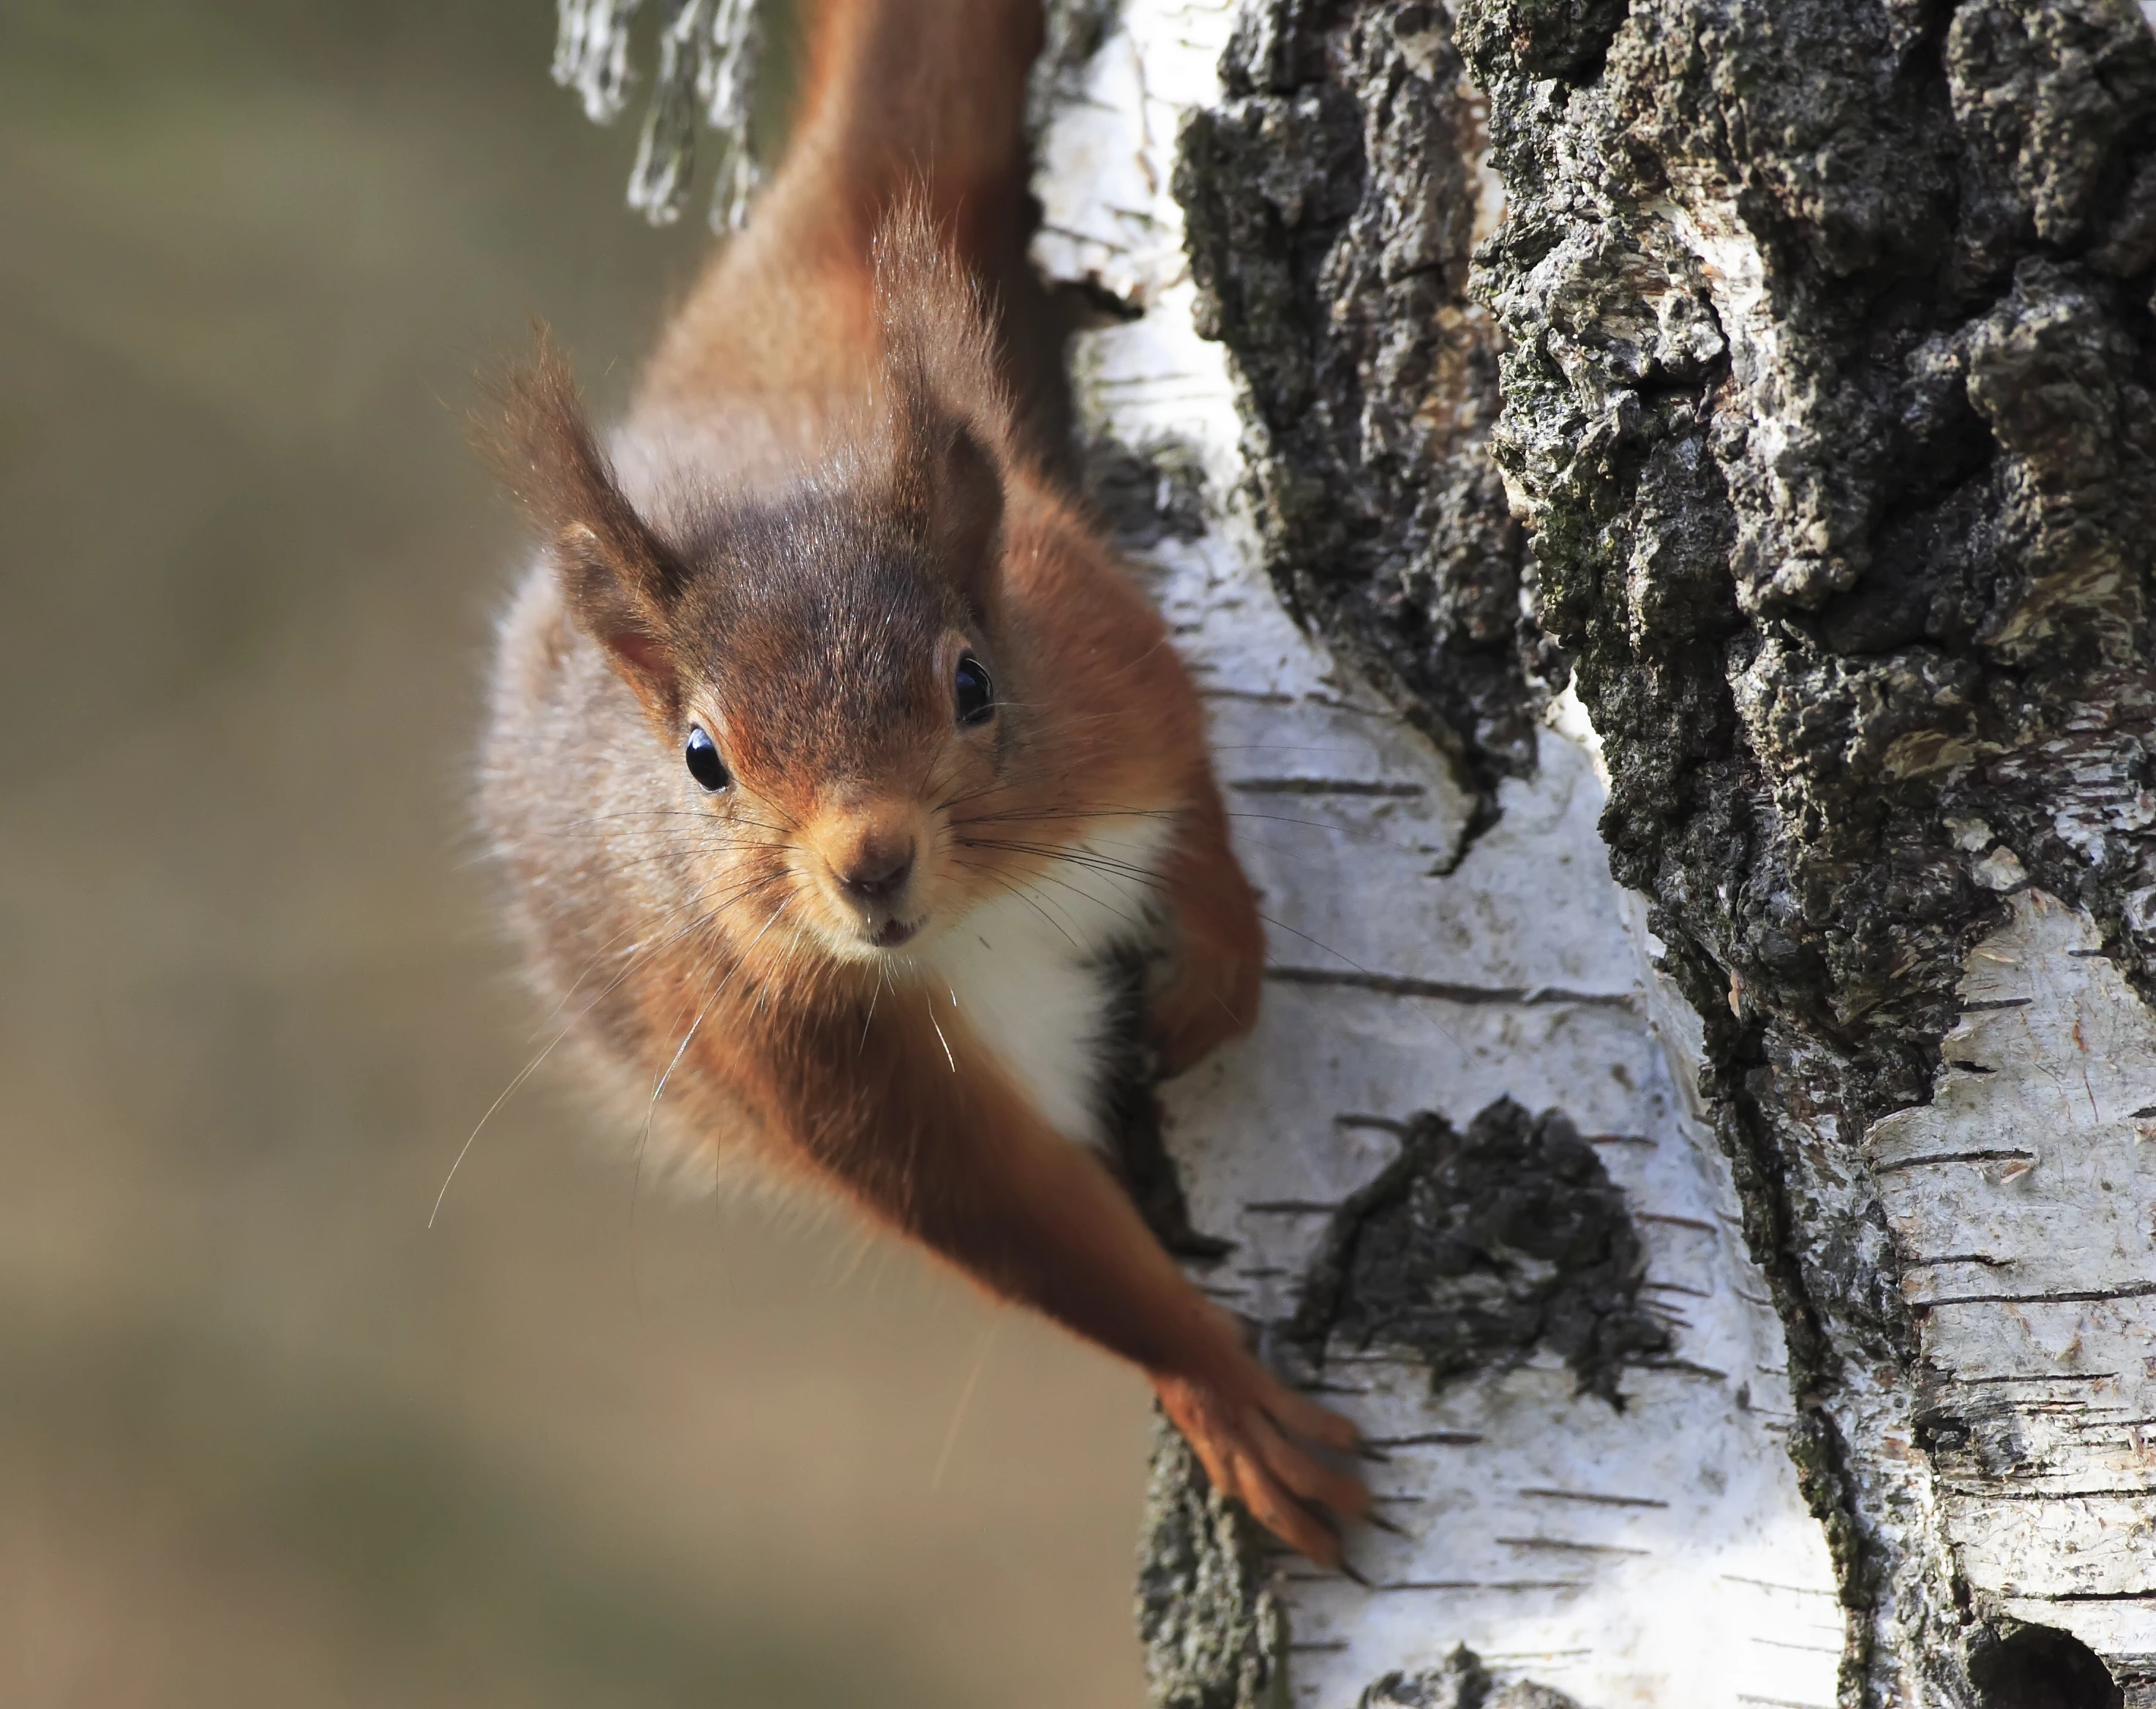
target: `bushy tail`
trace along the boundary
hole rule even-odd
[[[964,266],[993,289],[1023,260],[1029,209],[1024,129],[1026,80],[1044,35],[1040,0],[821,0],[812,18],[803,100],[788,172],[798,162],[839,197],[828,210],[865,262],[875,236],[901,203],[914,204],[952,247]]]
[[[807,74],[791,142],[773,181],[680,314],[648,376],[646,400],[681,413],[729,402],[757,408],[775,433],[838,418],[886,372],[886,359],[928,352],[957,415],[987,421],[989,396],[1008,401],[1016,434],[1004,444],[1036,466],[1056,466],[1065,432],[1060,326],[1027,258],[1034,216],[1025,134],[1026,80],[1043,35],[1040,0],[819,0],[808,20]],[[974,377],[984,357],[988,389]]]

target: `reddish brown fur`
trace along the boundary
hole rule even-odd
[[[1009,890],[1055,883],[1081,844],[1158,824],[1170,837],[1140,892],[1155,898],[1148,937],[1163,969],[1152,1014],[1163,1060],[1183,1067],[1255,1019],[1263,937],[1208,763],[1199,702],[1155,612],[1014,441],[1004,346],[982,295],[1023,269],[1022,78],[1040,40],[1036,8],[1012,0],[834,0],[820,20],[800,136],[746,234],[721,250],[665,336],[608,460],[552,354],[511,386],[495,456],[540,531],[544,553],[506,623],[486,754],[485,804],[538,976],[598,1055],[710,1146],[840,1197],[941,1255],[995,1295],[1027,1304],[1142,1367],[1215,1478],[1282,1537],[1322,1561],[1338,1558],[1327,1509],[1359,1516],[1368,1498],[1292,1439],[1352,1446],[1353,1427],[1281,1385],[1159,1248],[1096,1153],[1055,1127],[927,968],[942,932]],[[978,726],[954,721],[951,672],[968,649],[993,673],[998,710]],[[708,731],[732,775],[723,793],[702,795],[681,763],[690,728]],[[901,850],[914,858],[887,895],[847,888],[846,875],[890,865]]]

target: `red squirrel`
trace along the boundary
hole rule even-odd
[[[942,1258],[993,1296],[1030,1307],[1141,1368],[1218,1486],[1306,1556],[1337,1565],[1340,1521],[1368,1516],[1363,1485],[1312,1450],[1355,1450],[1355,1427],[1276,1379],[1148,1231],[1104,1157],[1103,1105],[1121,956],[1150,954],[1149,1038],[1164,1071],[1182,1070],[1255,1021],[1265,945],[1252,890],[1231,851],[1197,695],[1158,613],[1021,440],[1013,418],[1010,339],[996,307],[1028,284],[1024,85],[1043,31],[1037,0],[826,0],[812,24],[804,97],[790,148],[746,230],[721,246],[662,336],[623,423],[602,443],[552,351],[506,382],[495,456],[541,539],[538,558],[502,624],[483,761],[483,815],[511,880],[512,912],[542,989],[564,1006],[587,1057],[722,1160],[837,1197]]]

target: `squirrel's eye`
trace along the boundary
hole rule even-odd
[[[707,792],[717,793],[728,787],[732,777],[711,737],[701,726],[692,727],[685,744],[685,755],[686,766],[692,777]]]
[[[978,725],[993,716],[995,704],[993,682],[986,668],[971,652],[962,654],[954,674],[954,694],[957,719],[961,725]]]

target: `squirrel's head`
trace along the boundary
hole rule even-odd
[[[507,430],[495,449],[506,476],[539,527],[572,616],[640,703],[652,737],[648,758],[667,796],[666,834],[713,916],[782,943],[805,937],[833,957],[870,961],[921,942],[968,911],[998,883],[991,856],[967,848],[964,824],[994,810],[1029,723],[999,621],[1000,562],[1005,547],[1004,456],[997,429],[917,389],[895,387],[872,431],[812,475],[749,499],[670,495],[647,516],[633,502],[589,429],[567,372],[542,342],[537,363],[507,382]]]

